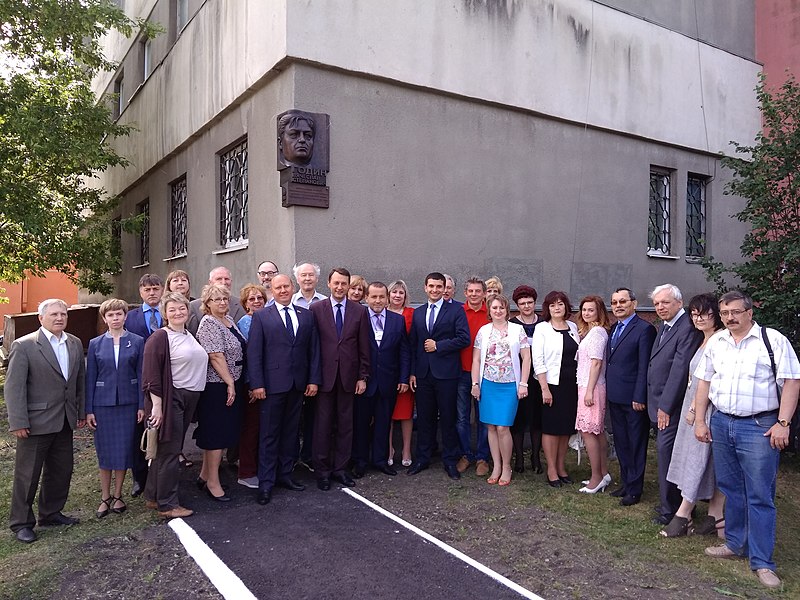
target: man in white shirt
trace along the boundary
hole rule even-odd
[[[314,302],[328,298],[316,290],[320,275],[320,265],[312,263],[298,263],[293,268],[293,275],[299,289],[292,297],[291,303],[302,308],[308,308]],[[312,460],[312,444],[314,428],[314,418],[315,400],[304,397],[300,429],[302,441],[302,446],[299,451],[299,464],[304,466],[313,473]]]
[[[27,544],[38,539],[33,529],[36,524],[32,507],[41,476],[42,484],[38,499],[39,527],[76,524],[79,520],[62,514],[68,495],[73,467],[73,430],[85,424],[84,400],[85,368],[82,342],[65,331],[68,319],[66,302],[59,299],[48,299],[41,303],[38,310],[41,327],[36,331],[14,341],[11,348],[4,389],[10,431],[17,439],[15,465],[9,523],[18,540]]]
[[[730,291],[720,298],[720,314],[727,328],[711,337],[694,375],[699,381],[695,398],[695,437],[702,442],[713,443],[713,457],[718,487],[725,497],[725,544],[706,548],[705,554],[718,558],[748,558],[750,566],[764,586],[775,588],[781,587],[773,559],[777,515],[774,502],[780,451],[788,445],[789,425],[796,408],[800,389],[800,363],[790,342],[777,331],[761,327],[753,321],[752,299],[740,291]],[[709,400],[715,407],[709,432],[705,418]],[[764,339],[765,334],[773,354],[772,358]]]
[[[292,303],[303,308],[308,308],[312,303],[327,298],[316,290],[320,275],[320,266],[312,263],[301,263],[294,266],[293,273],[295,280],[298,285],[299,289],[292,297]]]

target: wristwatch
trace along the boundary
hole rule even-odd
[[[788,427],[790,426],[790,422],[788,420],[784,419],[778,419],[778,424],[779,424],[783,427]]]

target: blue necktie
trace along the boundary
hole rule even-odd
[[[431,333],[434,327],[435,319],[435,314],[436,304],[430,304],[430,309],[428,321],[428,332]]]
[[[622,322],[619,322],[616,328],[612,337],[611,345],[612,349],[616,346],[624,326]]]
[[[335,323],[337,331],[338,338],[341,339],[343,327],[342,303],[338,303],[334,306],[336,306],[337,310],[335,318]]]
[[[157,309],[151,307],[150,311],[149,328],[151,333],[158,329]]]
[[[294,330],[290,315],[290,311],[289,307],[284,307],[285,314],[285,318],[286,326],[290,339],[294,340],[295,337]]]

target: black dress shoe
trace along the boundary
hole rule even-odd
[[[461,476],[457,469],[455,465],[450,465],[444,467],[445,472],[447,473],[448,477],[454,480],[460,480]]]
[[[561,480],[559,479],[555,479],[557,480],[548,480],[549,487],[550,486],[556,488],[561,488],[563,485]]]
[[[145,485],[136,480],[134,480],[131,490],[131,497],[137,497],[143,493]]]
[[[427,464],[417,463],[413,463],[409,468],[406,475],[415,475],[419,473],[424,470],[428,469],[429,466]]]
[[[331,487],[331,483],[329,478],[321,478],[317,480],[317,488],[323,491],[329,491]]]
[[[332,474],[331,478],[336,481],[340,482],[343,485],[347,487],[352,487],[356,485],[356,483],[350,475],[344,472],[337,474]]]
[[[353,477],[357,479],[363,478],[365,474],[366,470],[364,466],[359,465],[355,465],[352,470]]]
[[[37,536],[33,529],[28,527],[20,528],[16,533],[16,539],[21,542],[26,543],[31,543],[37,540]]]
[[[223,490],[223,494],[220,496],[215,496],[207,486],[206,488],[206,492],[209,497],[214,500],[218,502],[226,503],[231,501],[231,499]]]
[[[277,482],[277,485],[283,488],[293,491],[301,491],[305,490],[305,485],[298,483],[291,479],[285,479]]]
[[[627,495],[625,491],[625,489],[623,485],[615,490],[611,492],[610,491],[610,496],[614,497],[621,498]]]
[[[39,527],[68,526],[74,525],[80,523],[79,519],[66,516],[60,512],[46,519],[40,519],[38,522]]]
[[[672,519],[672,517],[671,516],[663,515],[658,515],[652,519],[652,523],[664,526],[669,524]]]
[[[205,489],[206,485],[206,481],[201,478],[202,477],[197,477],[195,483],[198,489],[198,490],[202,491]]]
[[[630,495],[626,495],[621,499],[620,504],[622,506],[631,506],[640,503],[640,496]]]
[[[265,505],[269,503],[271,499],[271,490],[262,491],[260,490],[257,496],[257,500],[256,500],[259,505]]]
[[[569,485],[574,483],[574,482],[568,475],[566,476],[559,476],[559,480],[564,484]]]
[[[392,476],[397,476],[397,470],[387,464],[382,464],[375,467],[381,472],[387,475]]]

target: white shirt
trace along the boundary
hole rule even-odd
[[[326,299],[326,296],[315,291],[315,292],[310,302],[306,300],[304,296],[302,295],[302,291],[297,291],[292,297],[291,303],[304,308],[308,308],[310,304],[317,301]]]
[[[48,339],[56,357],[65,380],[69,379],[69,354],[67,346],[67,335],[63,331],[59,339],[53,333],[43,327],[40,328]]]
[[[295,308],[293,304],[289,304],[288,306],[284,306],[276,301],[274,306],[278,309],[280,317],[283,322],[285,327],[286,317],[286,308],[289,308],[288,312],[292,325],[295,336],[298,329],[298,319],[297,314]]]
[[[754,323],[751,329],[737,345],[728,329],[715,333],[707,342],[705,351],[694,373],[695,377],[710,382],[709,398],[716,408],[727,415],[748,416],[778,409],[779,405],[776,383],[767,349],[761,337],[761,327]],[[767,335],[773,350],[778,382],[781,387],[786,379],[800,379],[800,363],[794,350],[788,339],[778,332],[768,328]]]

